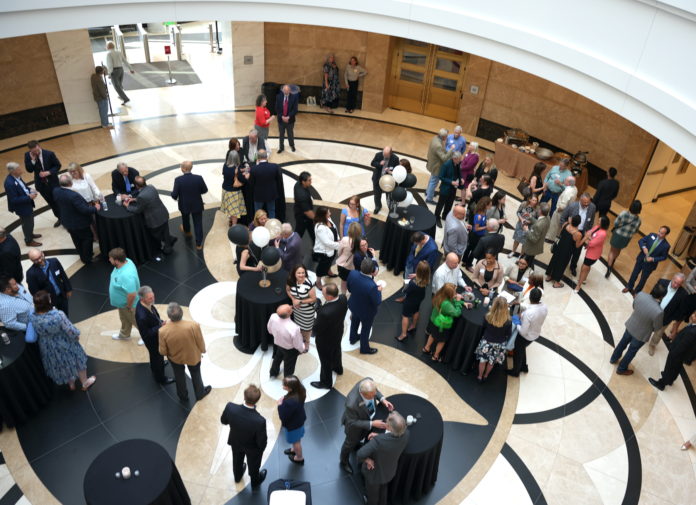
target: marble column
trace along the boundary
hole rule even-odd
[[[253,106],[264,81],[264,22],[232,22],[232,37],[233,71],[235,107]],[[274,99],[269,96],[269,100]]]
[[[97,105],[92,96],[90,77],[94,72],[94,63],[88,31],[84,29],[47,33],[46,35],[61,93],[69,124],[99,123],[99,115]]]

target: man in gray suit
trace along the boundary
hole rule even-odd
[[[652,333],[663,327],[663,310],[659,303],[666,294],[666,287],[662,284],[656,284],[649,295],[644,292],[639,292],[635,297],[633,303],[633,312],[625,324],[625,332],[610,358],[610,364],[616,364],[626,348],[629,347],[615,372],[619,375],[631,375],[635,372],[627,367],[638,351],[649,339]]]
[[[454,253],[461,259],[468,244],[468,228],[466,220],[466,207],[460,204],[456,204],[451,211],[446,217],[444,231],[443,248],[445,254]]]
[[[164,254],[171,254],[173,245],[177,239],[170,236],[168,223],[169,217],[168,211],[161,200],[155,187],[148,185],[143,177],[137,176],[133,182],[138,190],[138,196],[135,198],[124,200],[124,205],[128,211],[143,214],[146,226]]]
[[[591,200],[589,193],[584,193],[579,200],[568,205],[562,213],[560,222],[561,226],[571,218],[576,215],[580,215],[581,221],[578,229],[584,234],[588,232],[593,226],[596,209],[595,205]],[[571,258],[570,265],[570,270],[573,276],[577,276],[577,264],[580,254],[582,248],[574,248]]]
[[[362,471],[365,481],[367,505],[387,505],[388,484],[395,477],[399,459],[408,442],[409,436],[405,419],[398,412],[394,411],[387,417],[387,431],[381,434],[371,433],[368,437],[369,441],[357,452],[357,459],[362,462]]]
[[[529,266],[534,267],[534,257],[543,253],[544,241],[550,225],[550,221],[548,217],[550,207],[550,203],[540,203],[539,210],[540,217],[534,221],[531,227],[524,225],[523,229],[528,232],[522,247],[522,253],[528,257]]]
[[[344,427],[346,436],[340,454],[340,468],[350,474],[354,473],[349,461],[350,453],[357,448],[361,441],[366,438],[372,429],[384,430],[388,427],[385,422],[375,418],[377,404],[382,403],[391,413],[393,406],[378,390],[373,380],[368,377],[358,382],[346,396],[345,409],[341,422]]]

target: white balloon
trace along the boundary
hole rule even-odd
[[[400,207],[407,207],[413,203],[414,199],[414,198],[411,192],[407,191],[406,193],[406,197],[403,201],[398,203],[397,206]]]
[[[407,173],[406,169],[401,165],[399,165],[394,168],[391,174],[399,185],[401,183],[406,179]]]
[[[268,229],[260,226],[255,228],[252,232],[252,240],[255,245],[262,248],[268,245],[270,238],[270,233]]]

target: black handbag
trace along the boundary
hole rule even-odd
[[[517,186],[517,189],[526,201],[531,195],[531,188],[528,179],[525,177],[523,177]]]

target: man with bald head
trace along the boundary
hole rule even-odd
[[[455,253],[461,260],[468,243],[468,224],[466,221],[466,207],[458,203],[447,216],[445,220],[443,246],[444,253]]]
[[[394,154],[391,146],[387,146],[380,152],[376,153],[371,163],[373,169],[372,179],[375,205],[374,214],[376,214],[381,210],[382,204],[382,195],[383,193],[379,185],[379,181],[382,176],[386,174],[391,174],[393,168],[399,165],[399,158]]]
[[[93,236],[91,228],[93,217],[100,208],[100,203],[96,202],[93,206],[89,205],[81,195],[70,189],[72,185],[72,178],[67,174],[62,174],[59,178],[59,187],[54,189],[53,194],[54,200],[60,209],[61,221],[64,227],[68,230],[82,262],[86,264],[91,262],[93,257]]]
[[[201,250],[203,238],[202,217],[204,207],[202,195],[207,193],[208,189],[202,176],[192,173],[193,165],[192,161],[183,161],[180,166],[183,175],[177,177],[174,182],[174,186],[171,195],[173,199],[178,201],[178,207],[181,213],[182,221],[180,229],[187,238],[191,236],[189,217],[192,217],[195,235],[196,250]]]
[[[467,286],[467,285],[462,272],[459,266],[460,258],[456,253],[450,252],[445,258],[445,262],[440,265],[435,271],[432,277],[432,293],[434,294],[442,288],[446,283],[450,283],[458,287],[471,292],[471,287]]]
[[[308,345],[305,345],[300,328],[291,318],[292,312],[292,305],[285,304],[278,307],[275,314],[272,314],[267,324],[267,331],[273,336],[274,342],[274,346],[273,359],[270,370],[270,377],[274,378],[278,377],[281,361],[283,364],[283,375],[286,377],[294,374],[295,366],[299,354],[308,351]]]
[[[59,310],[62,310],[68,317],[68,301],[72,294],[72,287],[70,281],[59,260],[55,258],[46,258],[43,252],[37,248],[33,248],[28,251],[28,258],[32,262],[32,266],[27,270],[27,281],[29,292],[33,295],[40,291],[47,291],[50,295],[52,304]]]

